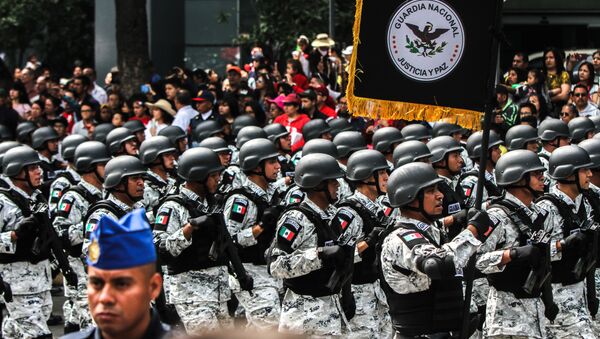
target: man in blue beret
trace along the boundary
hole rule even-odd
[[[135,339],[150,338],[162,338],[168,332],[168,328],[160,322],[157,312],[150,309],[150,303],[159,295],[162,284],[162,278],[156,271],[156,262],[157,258],[152,239],[152,233],[144,215],[144,209],[138,209],[126,215],[118,221],[106,216],[102,217],[90,237],[91,243],[88,250],[88,301],[91,314],[98,327],[69,334],[63,337],[67,339],[90,338],[102,338],[106,339],[121,338]]]

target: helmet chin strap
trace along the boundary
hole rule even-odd
[[[113,191],[117,192],[122,193],[128,196],[129,199],[134,202],[134,203],[139,201],[143,199],[143,195],[142,197],[132,197],[127,188],[123,189],[125,190],[116,189]],[[125,186],[127,186],[127,183],[125,183]],[[120,182],[123,183],[123,182],[124,181]],[[125,179],[127,179],[126,177]]]
[[[315,188],[314,190],[318,192],[322,192],[324,193],[327,200],[330,204],[333,204],[337,202],[337,195],[336,197],[332,197],[330,192],[328,188],[328,181],[320,183],[323,185],[322,188]]]
[[[418,194],[416,198],[417,202],[418,200],[419,206],[417,207],[408,206],[403,207],[403,208],[417,212],[421,213],[428,221],[432,223],[435,222],[439,215],[432,215],[426,212],[424,208],[424,191],[425,190],[421,189]]]
[[[538,197],[543,192],[534,191],[530,184],[531,180],[529,173],[527,173],[528,175],[524,178],[525,180],[525,184],[523,185],[510,185],[507,187],[512,188],[523,188],[528,190],[534,197]]]
[[[365,184],[371,186],[375,186],[377,191],[378,196],[380,196],[384,194],[385,193],[381,191],[379,180],[379,175],[377,171],[376,171],[373,173],[374,181],[370,182],[362,182]]]

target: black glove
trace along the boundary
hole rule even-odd
[[[495,225],[490,221],[488,214],[484,211],[479,211],[475,209],[470,209],[467,216],[468,220],[468,225],[474,226],[477,230],[477,238],[482,242],[486,240],[488,236],[492,233]]]
[[[599,301],[597,297],[593,297],[595,298],[588,298],[588,308],[593,318],[595,318],[599,308]]]
[[[65,279],[68,285],[73,287],[77,287],[78,282],[77,275],[73,272],[69,272],[67,273],[63,272],[64,279]]]
[[[345,254],[343,248],[337,244],[333,246],[326,246],[318,248],[318,257],[322,260],[323,266],[329,267],[334,266],[338,267],[342,265],[344,261]]]
[[[453,222],[452,226],[455,227],[466,227],[469,209],[464,209],[454,214],[452,214]]]
[[[585,244],[586,242],[586,237],[584,233],[580,232],[576,232],[571,234],[566,238],[560,241],[561,247],[561,251],[572,251],[581,254],[586,248]]]
[[[12,292],[10,284],[7,283],[3,281],[3,279],[0,275],[0,294],[3,294],[5,302],[12,302],[13,298],[12,297]]]
[[[238,279],[240,286],[241,289],[247,291],[251,291],[253,288],[253,279],[250,275],[246,274],[246,275],[239,277],[238,278]]]
[[[342,289],[342,293],[340,301],[342,309],[348,321],[352,319],[355,315],[356,311],[356,304],[354,296],[352,292],[351,293],[351,288],[347,287],[349,288],[344,288]]]
[[[526,246],[515,247],[510,249],[510,254],[511,262],[528,262],[531,266],[535,266],[541,258],[541,253],[539,248],[535,246],[531,245],[524,245]]]
[[[209,215],[203,215],[198,217],[189,219],[189,223],[191,224],[193,229],[196,230],[208,231],[213,229],[215,225],[215,220]]]
[[[362,239],[362,240],[366,242],[370,248],[376,246],[380,239],[381,234],[386,230],[382,227],[374,227],[372,231]]]
[[[263,213],[260,224],[263,229],[264,232],[272,232],[276,227],[279,216],[280,215],[280,211],[279,207],[273,206],[268,208],[263,212]]]
[[[36,218],[32,215],[23,219],[19,224],[19,225],[15,231],[15,233],[18,239],[24,238],[31,237],[35,234],[34,233],[38,228],[38,222]]]
[[[559,312],[559,309],[556,303],[552,302],[552,304],[548,306],[546,304],[544,314],[546,318],[552,322],[555,320]]]

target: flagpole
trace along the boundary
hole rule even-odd
[[[478,176],[478,183],[476,187],[474,208],[480,209],[482,204],[485,175],[489,152],[488,153],[489,138],[492,118],[494,114],[494,110],[493,97],[496,80],[496,73],[500,43],[501,18],[502,12],[503,0],[496,0],[496,6],[494,22],[490,28],[490,34],[492,38],[491,50],[488,70],[489,72],[486,87],[486,92],[485,109],[481,149],[480,166]],[[470,323],[470,306],[472,297],[473,281],[475,270],[475,261],[476,253],[469,260],[467,267],[464,272],[464,277],[466,281],[465,292],[465,298],[463,308],[463,321],[460,336],[461,339],[467,339],[469,335]]]

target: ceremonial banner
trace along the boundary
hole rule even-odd
[[[355,115],[377,118],[434,121],[444,120],[457,123],[466,128],[479,129],[488,90],[486,83],[491,70],[490,63],[492,44],[490,29],[497,15],[495,1],[456,0],[452,1],[436,0],[357,0],[354,28],[354,46],[350,64],[347,94],[350,111]]]

